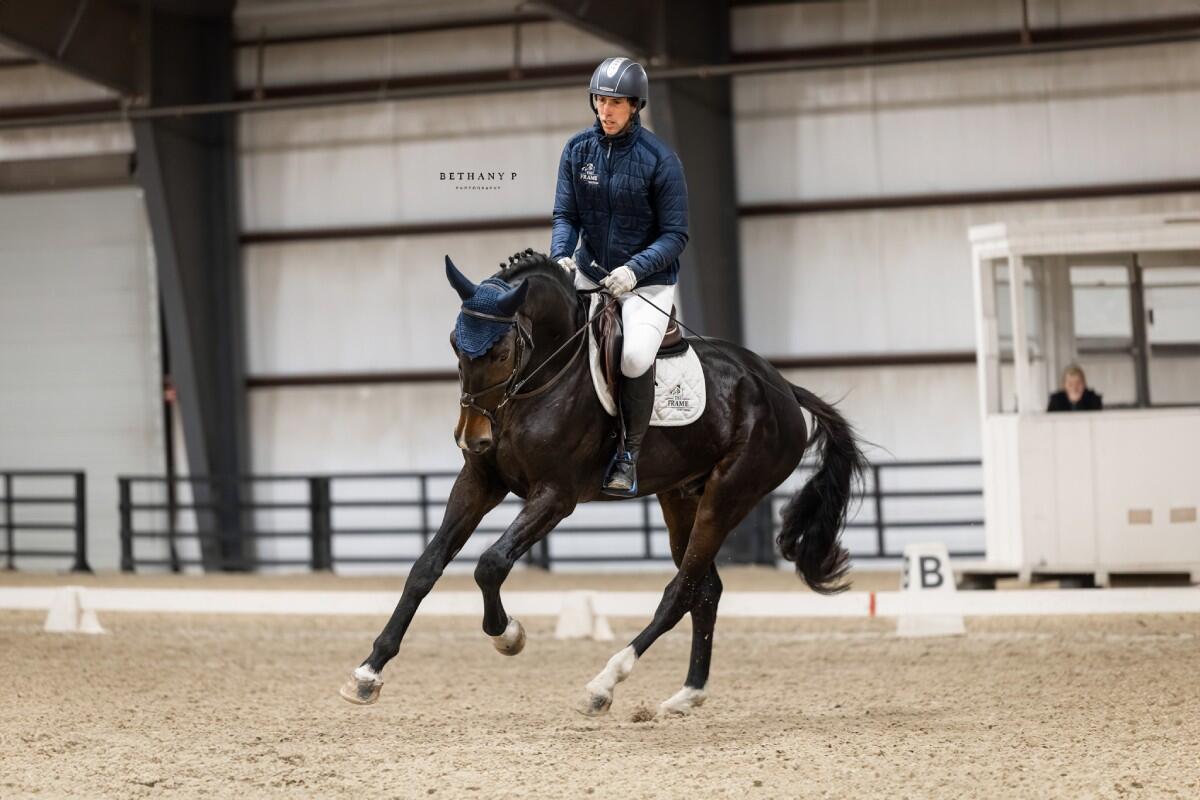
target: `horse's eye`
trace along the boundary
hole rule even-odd
[[[508,351],[504,351],[499,354],[499,360],[503,362],[508,360],[509,356],[510,355]]]

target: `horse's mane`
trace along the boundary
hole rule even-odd
[[[507,263],[501,262],[499,271],[490,277],[500,278],[511,285],[518,278],[540,275],[560,284],[570,297],[574,296],[575,290],[573,282],[568,274],[545,254],[528,248],[510,256]]]

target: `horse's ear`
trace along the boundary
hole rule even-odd
[[[526,298],[529,286],[527,281],[522,281],[519,285],[499,295],[495,301],[498,308],[504,315],[512,315],[523,303]]]
[[[458,294],[461,300],[465,301],[473,297],[477,290],[477,286],[459,271],[447,254],[445,257],[445,270],[448,281]]]

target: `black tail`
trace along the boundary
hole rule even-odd
[[[776,540],[784,558],[795,563],[797,571],[808,586],[818,593],[833,594],[846,590],[849,585],[840,583],[849,569],[848,552],[841,544],[840,539],[854,483],[861,480],[867,465],[852,428],[834,407],[805,389],[792,385],[793,393],[801,406],[814,416],[815,428],[810,440],[820,440],[819,468],[782,511],[782,527]]]

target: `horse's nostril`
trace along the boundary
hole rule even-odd
[[[476,454],[482,454],[491,448],[492,440],[489,438],[472,439],[469,443],[469,447],[470,451]]]

